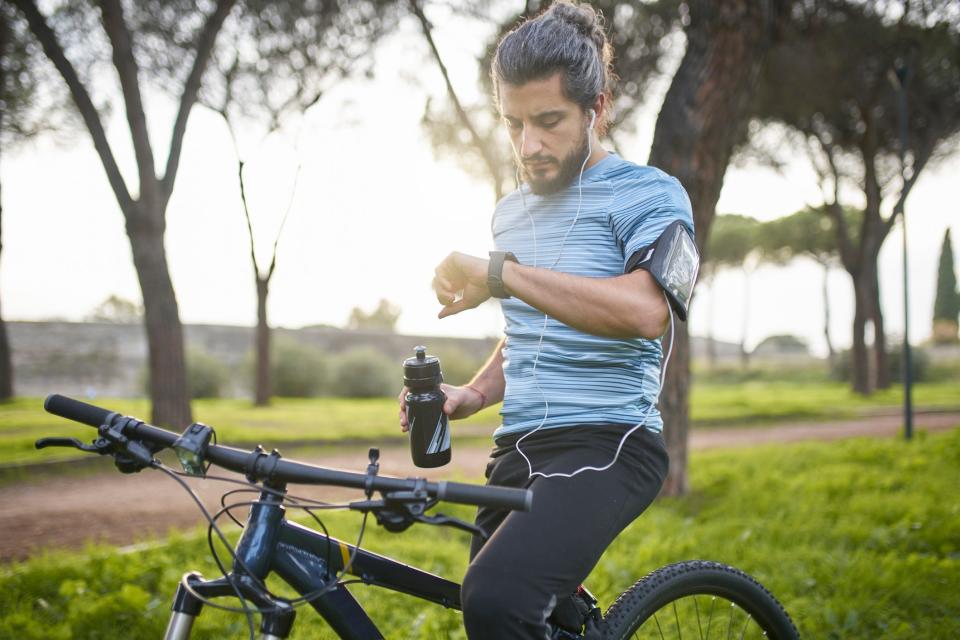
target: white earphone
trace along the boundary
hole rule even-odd
[[[544,403],[544,415],[538,426],[522,435],[514,444],[515,449],[528,465],[528,478],[539,476],[545,478],[571,478],[585,471],[605,471],[615,464],[627,438],[637,430],[644,426],[658,403],[652,403],[641,421],[629,429],[623,434],[613,457],[609,463],[601,467],[587,465],[568,473],[559,472],[549,473],[534,471],[532,462],[521,448],[521,442],[541,429],[545,425],[549,415],[549,402],[537,379],[537,368],[542,348],[544,336],[548,321],[548,317],[545,313],[531,372],[534,384],[540,393]],[[567,239],[580,217],[583,202],[582,179],[586,165],[592,153],[592,136],[588,136],[588,145],[587,154],[581,166],[577,184],[578,200],[576,214],[572,223],[564,235],[557,257],[549,268],[553,270],[559,264]],[[670,346],[661,366],[660,393],[662,393],[674,341],[674,322],[672,309],[664,292],[664,296],[670,316]],[[521,198],[522,207],[528,218],[532,227],[534,256],[533,266],[538,267],[538,252],[535,220],[527,208],[525,196],[522,187],[518,186]],[[587,131],[594,129],[597,114],[595,110],[589,109],[591,118]],[[520,170],[518,166],[516,182],[520,185]]]

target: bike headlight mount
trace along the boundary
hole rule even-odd
[[[213,435],[213,428],[201,423],[195,423],[190,425],[174,443],[173,448],[185,472],[190,475],[202,477],[206,475],[207,465],[205,460],[207,447]]]

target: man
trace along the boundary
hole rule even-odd
[[[445,411],[452,419],[463,418],[503,399],[502,420],[486,472],[488,484],[531,488],[534,508],[528,513],[479,509],[476,523],[491,535],[485,543],[475,537],[462,590],[464,621],[469,638],[548,638],[547,620],[559,600],[575,592],[612,540],[654,500],[666,475],[668,463],[656,406],[660,383],[660,340],[671,318],[667,298],[651,271],[633,266],[643,261],[665,229],[678,220],[692,233],[690,203],[679,182],[656,169],[634,165],[601,148],[599,137],[607,122],[611,90],[610,49],[596,13],[588,6],[560,2],[502,38],[494,58],[492,73],[498,107],[508,130],[524,184],[497,204],[492,226],[496,249],[488,260],[454,252],[437,267],[433,285],[441,308],[440,319],[475,307],[493,295],[501,298],[507,334],[486,364],[466,387],[445,386]],[[400,397],[402,429],[407,430],[403,392]]]

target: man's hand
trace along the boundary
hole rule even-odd
[[[457,387],[446,384],[441,384],[441,389],[446,396],[446,401],[442,410],[453,420],[467,417],[476,413],[482,408],[483,398],[479,392],[467,387]],[[406,432],[410,429],[407,422],[405,397],[409,390],[404,386],[398,397],[400,407],[399,418],[402,432]]]
[[[488,260],[455,252],[449,255],[436,269],[432,285],[438,300],[444,306],[438,314],[439,319],[476,307],[491,296],[486,283]]]

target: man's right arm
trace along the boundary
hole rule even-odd
[[[505,338],[499,342],[483,367],[476,373],[468,384],[463,386],[442,385],[442,389],[447,397],[444,410],[452,420],[469,417],[484,408],[503,401],[505,385],[502,350],[505,342]],[[408,389],[404,387],[398,397],[400,408],[399,415],[401,430],[405,432],[408,430],[405,399]]]

